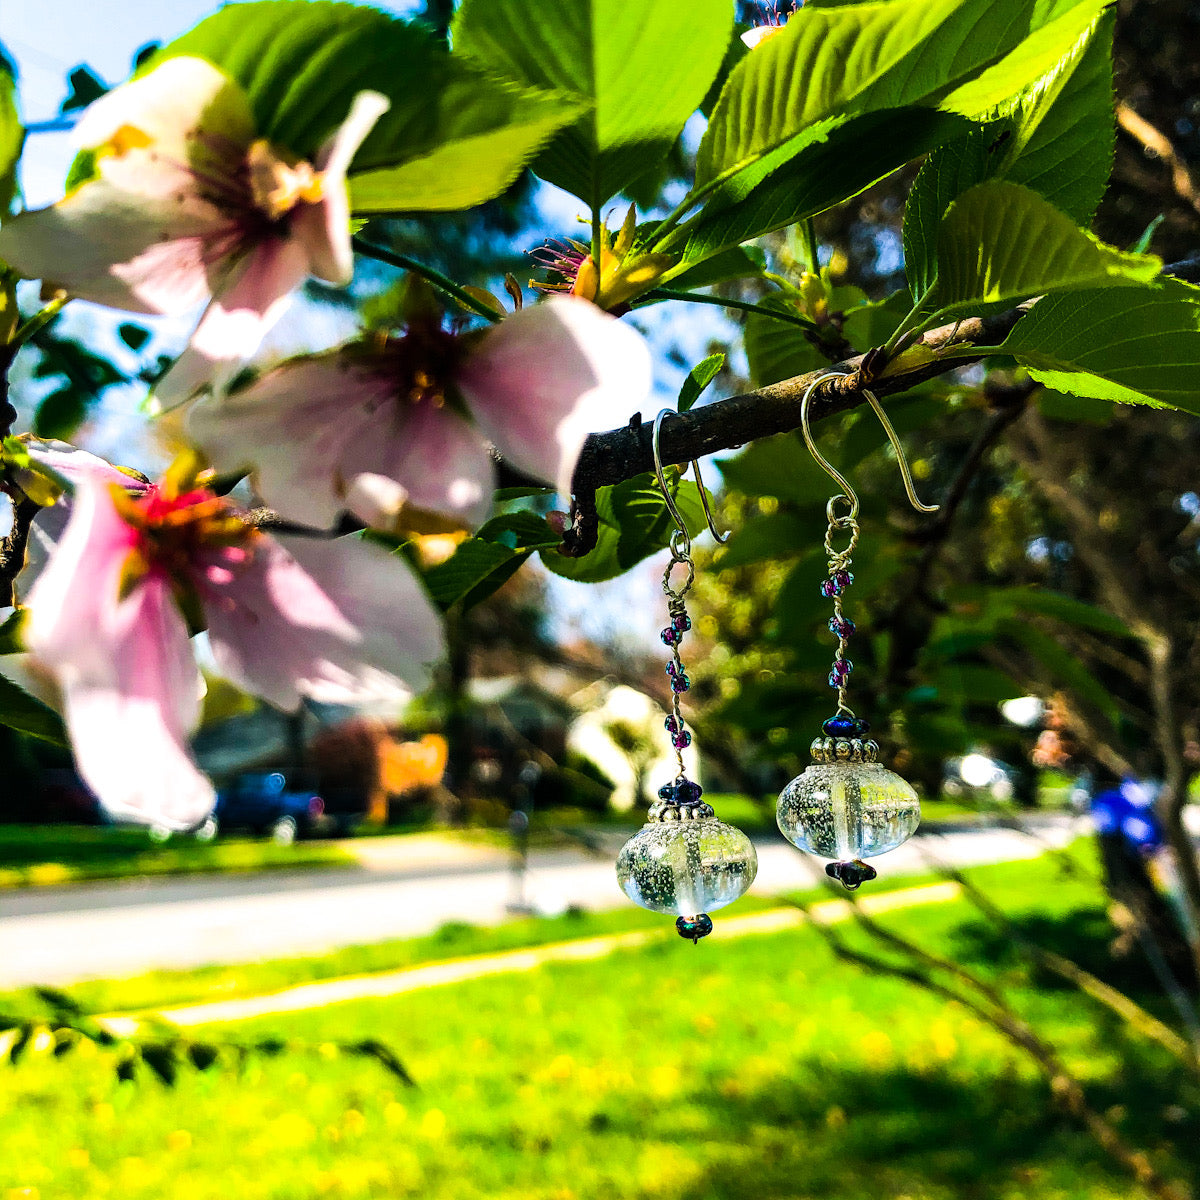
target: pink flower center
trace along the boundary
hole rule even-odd
[[[453,393],[453,382],[464,355],[464,348],[460,338],[431,321],[413,323],[401,337],[387,337],[382,349],[389,375],[395,382],[395,395],[401,404],[415,405],[425,403],[441,407]]]
[[[252,557],[254,540],[261,536],[237,511],[229,501],[201,487],[180,493],[158,484],[140,495],[132,497],[114,484],[114,500],[122,518],[138,532],[124,574],[128,585],[148,574],[168,576],[181,599],[196,596],[203,579],[225,583]]]

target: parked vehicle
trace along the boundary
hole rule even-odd
[[[324,799],[312,790],[292,788],[282,772],[258,772],[239,776],[219,792],[212,815],[197,830],[194,836],[203,841],[212,840],[219,831],[231,828],[246,828],[258,833],[266,833],[279,845],[291,845],[298,837],[323,832],[335,823],[327,813]]]

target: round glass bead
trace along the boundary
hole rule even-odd
[[[674,734],[680,731],[681,727],[675,716],[671,715],[664,720],[664,726],[667,732]]]
[[[832,578],[839,592],[843,589],[852,585],[854,581],[854,577],[852,573],[843,569],[835,572]]]
[[[797,847],[827,858],[850,860],[881,855],[899,846],[911,836],[921,820],[917,793],[903,778],[878,763],[814,763],[788,784],[779,797],[776,820],[783,835]]]
[[[842,681],[849,677],[853,669],[853,664],[850,660],[844,659],[838,659],[833,662],[831,673],[831,677],[836,679]]]
[[[678,673],[679,668],[674,660],[669,660],[665,666],[665,671],[668,676],[674,676]]]
[[[679,634],[688,631],[692,628],[692,623],[689,617],[685,613],[674,617],[672,621],[672,626]]]
[[[870,724],[864,719],[839,713],[823,722],[822,730],[828,737],[853,738],[865,736],[870,731]]]
[[[692,738],[690,732],[685,729],[673,735],[672,739],[672,743],[675,748],[681,750],[686,748],[691,744]]]
[[[847,618],[839,618],[835,616],[829,618],[828,627],[831,633],[841,638],[847,638],[853,635],[856,631],[856,627],[853,621]]]
[[[833,579],[827,579],[822,582],[820,589],[822,596],[826,598],[831,598],[839,594],[841,589],[837,586]]]
[[[688,820],[650,822],[624,844],[617,861],[617,880],[627,896],[640,906],[658,912],[691,917],[726,906],[743,895],[755,879],[758,864],[754,846],[743,832],[713,817]]]
[[[665,645],[672,646],[677,643],[678,639],[677,633],[673,627],[666,627],[661,632],[660,636],[662,641]]]
[[[677,694],[685,692],[690,688],[690,678],[686,673],[672,674],[671,681],[671,688],[673,692]]]

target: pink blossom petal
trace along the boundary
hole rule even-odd
[[[215,294],[186,350],[154,389],[155,401],[165,408],[188,400],[210,382],[220,383],[257,351],[266,332],[274,325],[288,305],[292,291],[302,283],[308,273],[306,249],[297,240],[274,237],[255,246],[225,289]]]
[[[190,410],[187,430],[221,472],[253,468],[256,486],[266,503],[293,521],[329,529],[342,511],[349,510],[368,524],[391,529],[405,507],[448,515],[474,526],[488,514],[495,470],[484,442],[471,425],[451,409],[428,402],[408,402],[397,395],[398,382],[388,363],[354,347],[342,352],[300,360],[273,371],[247,388],[219,399],[204,399]]]
[[[119,817],[183,830],[201,821],[213,803],[212,787],[187,757],[186,736],[198,721],[202,681],[192,656],[187,629],[165,580],[152,575],[141,581],[123,602],[119,597],[120,575],[137,535],[116,512],[108,485],[87,477],[78,484],[68,526],[56,550],[30,593],[25,639],[37,663],[52,673],[61,688],[64,713],[81,775],[109,813]]]
[[[147,313],[182,313],[209,295],[211,269],[205,260],[204,237],[223,225],[223,217],[212,207],[202,206],[198,213],[166,201],[150,203],[142,196],[132,195],[103,178],[87,184],[55,206],[21,214],[0,227],[0,256],[24,277],[40,279],[77,297],[124,310]]]
[[[149,72],[115,88],[89,106],[74,127],[72,140],[80,149],[98,149],[120,139],[127,129],[137,131],[163,156],[186,162],[197,154],[197,139],[219,139],[244,148],[254,136],[253,118],[245,93],[229,78],[208,61],[192,56],[171,57]]]
[[[553,481],[563,496],[569,495],[573,470],[586,435],[626,424],[631,414],[641,409],[651,386],[652,368],[650,352],[639,333],[589,302],[578,298],[559,296],[513,314],[488,331],[461,369],[457,380],[481,429],[513,465],[539,478]]]
[[[354,155],[377,121],[390,108],[390,102],[379,92],[365,91],[357,94],[345,121],[321,149],[314,164],[316,169],[324,173],[323,198],[318,205],[302,205],[293,220],[293,234],[305,245],[311,273],[339,287],[349,284],[353,275],[353,258],[349,225],[350,213],[345,177]]]
[[[16,216],[0,229],[0,255],[25,277],[37,278],[81,298],[131,311],[179,313],[203,301],[225,276],[221,246],[237,233],[219,207],[208,198],[214,182],[231,184],[254,130],[248,104],[242,91],[214,67],[200,59],[176,58],[107,94],[87,109],[74,130],[78,146],[97,151],[97,176],[52,207]]]
[[[206,601],[209,641],[220,670],[241,687],[284,709],[295,709],[302,695],[324,702],[352,704],[371,699],[403,700],[429,683],[429,666],[443,655],[441,621],[405,560],[359,538],[327,539],[261,535],[255,542],[253,556],[226,584],[210,580],[211,599]]]
[[[84,478],[107,484],[116,484],[128,490],[141,492],[148,488],[148,484],[120,470],[104,459],[61,440],[31,437],[20,439],[32,462],[50,470],[74,486]]]
[[[65,718],[80,775],[112,817],[181,831],[196,827],[210,813],[216,796],[211,785],[188,754],[187,739],[197,720],[202,682],[193,657],[188,632],[165,579],[152,577],[139,584],[120,606],[110,645],[111,659],[107,673],[59,670]]]
[[[78,482],[66,527],[53,554],[29,595],[30,615],[26,628],[26,644],[58,672],[68,665],[79,671],[103,671],[111,658],[109,647],[102,644],[112,627],[118,603],[119,579],[127,556],[136,543],[136,532],[118,515],[106,484],[85,477]]]

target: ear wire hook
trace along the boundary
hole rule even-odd
[[[660,432],[664,418],[678,416],[673,410],[663,409],[656,415],[652,435],[652,453],[657,480],[669,511],[677,526],[677,532],[672,534],[671,549],[677,556],[690,554],[691,540],[684,521],[666,484],[660,450]],[[730,536],[729,532],[723,534],[718,531],[710,506],[708,494],[701,475],[698,459],[693,458],[691,463],[708,528],[719,544],[725,544]]]
[[[818,388],[826,381],[843,377],[846,372],[828,372],[818,377],[805,391],[801,405],[801,429],[806,444],[814,459],[842,490],[851,507],[844,520],[853,521],[860,511],[858,497],[850,484],[818,451],[811,433],[808,412],[811,399]],[[933,513],[939,511],[940,505],[925,505],[917,496],[908,461],[894,428],[874,393],[862,388],[862,393],[879,419],[896,454],[907,496],[913,508],[920,513]]]

